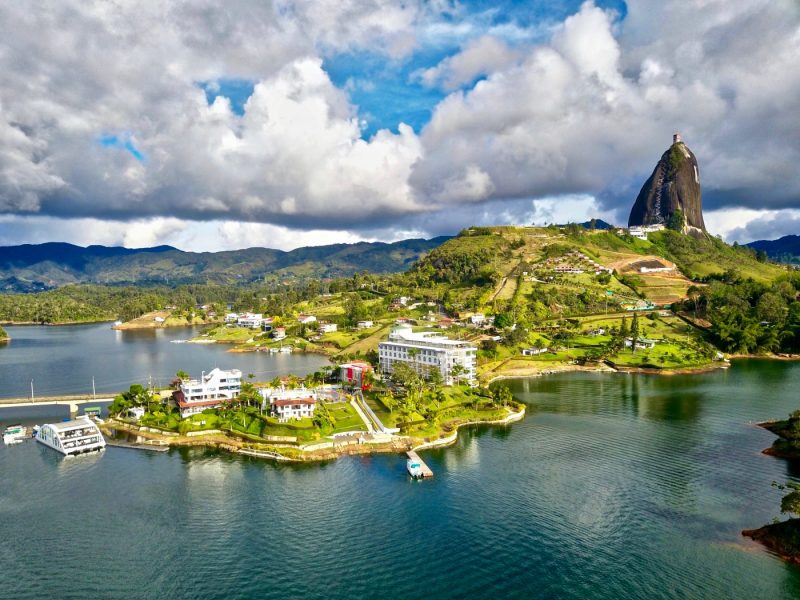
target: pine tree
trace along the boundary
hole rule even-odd
[[[627,319],[626,317],[623,317],[621,323],[620,327],[619,334],[623,339],[627,337],[629,332],[628,328]]]

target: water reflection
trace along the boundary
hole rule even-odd
[[[93,377],[98,394],[122,391],[134,383],[152,382],[156,385],[168,385],[178,370],[184,370],[196,376],[215,367],[238,368],[246,373],[252,373],[260,380],[268,380],[280,375],[291,373],[305,375],[329,363],[324,356],[313,354],[230,353],[228,345],[170,343],[174,340],[184,340],[201,332],[199,328],[187,328],[114,331],[108,323],[69,327],[11,326],[7,328],[13,339],[13,346],[0,347],[0,397],[29,397],[31,379],[37,396],[64,394],[91,393]]]

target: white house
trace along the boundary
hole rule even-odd
[[[262,326],[263,316],[261,313],[251,313],[247,312],[242,314],[238,316],[237,323],[239,326],[248,328],[257,329]]]
[[[639,338],[636,342],[635,349],[651,349],[655,346],[656,342],[653,340],[643,338]],[[633,343],[632,338],[625,338],[625,347],[628,348],[632,347]]]
[[[279,421],[284,422],[294,419],[309,418],[313,417],[316,405],[316,399],[309,397],[305,398],[291,399],[283,399],[275,400],[272,404],[272,414],[277,417]]]
[[[225,370],[216,368],[207,374],[203,373],[200,379],[192,379],[181,382],[180,389],[173,394],[182,419],[207,409],[219,407],[223,401],[237,398],[241,391],[241,371],[237,369]]]
[[[297,318],[298,318],[298,321],[302,324],[309,324],[317,321],[317,320],[316,316],[312,315],[304,314],[299,314]]]
[[[263,398],[262,409],[269,407],[270,413],[283,423],[292,419],[309,418],[313,416],[317,402],[317,396],[316,391],[303,387],[296,389],[288,389],[282,386],[278,388],[266,388],[259,390]]]
[[[363,329],[370,328],[374,325],[372,320],[363,320],[357,322],[357,328],[359,329]]]
[[[224,322],[227,323],[235,323],[238,321],[239,315],[236,313],[228,313],[225,315]]]
[[[631,236],[638,239],[647,240],[648,238],[648,233],[659,231],[665,229],[665,225],[661,224],[653,224],[655,225],[636,226],[630,227],[628,231]]]
[[[319,328],[319,334],[331,333],[336,332],[338,328],[337,324],[333,323],[320,323]]]
[[[273,329],[272,334],[272,338],[275,340],[282,340],[286,338],[286,332],[285,327],[277,327]]]
[[[484,314],[480,313],[477,313],[470,316],[469,319],[471,324],[478,326],[482,325],[486,323],[486,318]]]
[[[522,349],[522,356],[534,356],[546,353],[549,351],[549,348],[538,348],[533,347],[529,348]]]
[[[453,368],[459,364],[463,369],[459,379],[473,383],[475,378],[476,346],[466,341],[450,339],[439,333],[414,333],[410,326],[399,326],[390,333],[388,340],[379,343],[379,359],[382,373],[391,374],[395,365],[402,362],[408,364],[426,378],[433,369],[438,370],[447,386],[454,383]]]

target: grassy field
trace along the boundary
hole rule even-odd
[[[331,403],[326,406],[336,420],[336,427],[329,433],[337,433],[349,431],[367,431],[364,423],[355,410],[350,404],[346,402],[340,403]]]

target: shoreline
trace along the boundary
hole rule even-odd
[[[325,462],[347,456],[393,453],[401,454],[410,450],[420,450],[449,446],[456,442],[460,428],[476,425],[486,425],[490,426],[507,425],[521,420],[525,417],[527,409],[523,404],[516,412],[512,411],[504,418],[487,421],[474,420],[455,424],[453,433],[429,441],[425,438],[415,445],[414,440],[420,440],[409,436],[392,436],[387,439],[383,436],[376,440],[366,438],[371,435],[364,431],[358,441],[352,440],[337,443],[334,439],[319,440],[314,446],[325,444],[332,444],[328,449],[306,449],[301,446],[290,444],[260,444],[260,448],[255,443],[224,432],[212,431],[205,435],[197,431],[191,436],[139,426],[111,418],[98,425],[104,435],[113,438],[110,431],[122,432],[146,439],[141,445],[151,444],[160,447],[206,447],[241,455],[283,462],[304,463],[314,463]],[[289,455],[280,450],[292,449]]]
[[[586,372],[603,373],[626,373],[667,376],[701,374],[709,373],[730,368],[730,363],[721,361],[719,363],[696,367],[667,368],[663,369],[648,367],[627,367],[623,366],[613,367],[604,363],[593,366],[564,364],[547,368],[531,367],[504,372],[501,370],[485,381],[486,386],[498,380],[533,378],[562,373]],[[768,358],[770,357],[753,356],[752,358]]]
[[[45,323],[30,321],[0,321],[0,325],[6,326],[15,326],[24,327],[35,326],[56,327],[60,327],[62,326],[67,327],[83,325],[89,325],[107,323],[114,323],[115,319],[97,319],[99,320],[81,321],[72,321],[53,323]]]

